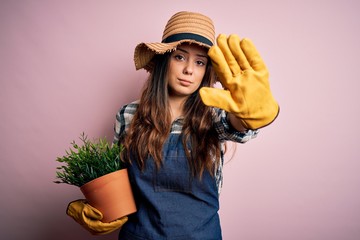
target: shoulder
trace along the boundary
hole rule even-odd
[[[116,118],[119,121],[123,123],[129,123],[133,117],[139,105],[139,101],[138,100],[133,102],[122,106],[117,113]]]
[[[116,115],[116,124],[115,129],[116,131],[119,135],[125,131],[130,125],[136,111],[139,105],[139,101],[135,101],[131,103],[125,105],[120,108]]]
[[[118,115],[123,114],[129,114],[134,115],[139,105],[139,100],[135,100],[137,101],[132,102],[121,107],[119,111],[118,110]]]

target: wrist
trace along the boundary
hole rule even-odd
[[[245,127],[243,123],[243,120],[240,118],[231,113],[228,113],[227,116],[228,121],[234,129],[235,129],[240,132],[245,132],[249,129]]]

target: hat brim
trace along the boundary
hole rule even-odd
[[[182,40],[169,43],[141,43],[136,46],[134,54],[134,59],[136,71],[143,68],[148,71],[151,72],[154,67],[154,63],[151,61],[153,57],[157,54],[164,54],[167,52],[171,52],[175,50],[176,50],[177,46],[183,43],[188,43],[193,44],[193,43],[206,48],[209,49],[211,46],[207,44],[193,40],[189,39],[184,39]]]

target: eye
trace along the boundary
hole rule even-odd
[[[175,57],[174,58],[177,60],[181,61],[185,60],[185,57],[183,55],[177,54],[173,56]]]
[[[197,60],[196,63],[197,65],[201,66],[205,66],[206,64],[206,62],[201,60]]]

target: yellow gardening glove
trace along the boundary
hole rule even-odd
[[[271,123],[277,116],[280,108],[271,93],[268,79],[269,75],[268,71],[258,52],[250,39],[240,39],[237,35],[233,34],[227,38],[226,35],[220,34],[217,39],[217,45],[212,46],[209,50],[208,54],[212,61],[213,66],[224,88],[225,89],[212,88],[204,87],[200,89],[200,95],[205,105],[220,108],[235,115],[240,118],[243,126],[248,129],[257,129],[265,126]]]
[[[67,208],[66,214],[71,217],[78,223],[80,224],[87,230],[94,235],[101,235],[109,233],[121,227],[129,219],[126,216],[114,221],[108,223],[100,222],[103,217],[102,213],[98,210],[90,205],[84,200],[75,200],[77,201],[70,202]]]

